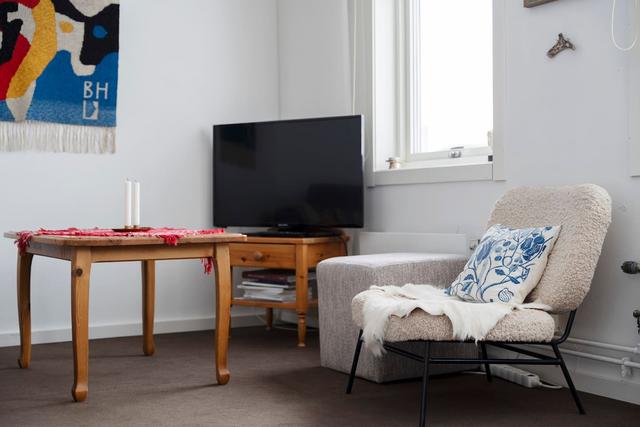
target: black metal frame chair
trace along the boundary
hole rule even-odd
[[[561,337],[555,338],[549,342],[506,342],[484,341],[479,342],[481,357],[477,359],[446,357],[431,358],[430,351],[431,343],[438,342],[463,343],[462,341],[411,341],[424,343],[424,355],[418,355],[399,348],[389,343],[384,343],[384,348],[388,351],[424,364],[420,404],[420,412],[419,427],[426,426],[427,395],[429,368],[429,364],[482,364],[485,368],[487,381],[492,382],[490,365],[495,364],[530,365],[549,365],[560,366],[575,403],[580,414],[585,414],[584,408],[559,349],[558,345],[563,343],[569,336],[575,318],[576,310],[570,312],[565,329]],[[489,345],[522,354],[530,357],[533,359],[488,358],[486,348]],[[360,330],[346,392],[350,394],[352,390],[359,358],[363,342],[362,337],[362,330]],[[550,345],[554,353],[555,357],[550,356],[522,348],[514,347],[515,344],[540,345]]]

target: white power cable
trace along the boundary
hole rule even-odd
[[[638,29],[636,25],[636,30],[634,39],[632,43],[627,47],[623,47],[619,45],[616,39],[615,34],[615,13],[617,0],[613,0],[611,16],[611,38],[614,45],[619,50],[624,52],[629,51],[633,49],[637,43],[638,39]],[[634,5],[635,3],[635,9],[638,10],[639,0],[635,0]]]
[[[538,386],[543,388],[554,389],[562,389],[563,387],[559,385],[557,385],[547,384],[541,380],[538,382]]]

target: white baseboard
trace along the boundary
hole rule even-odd
[[[156,320],[154,328],[154,334],[161,334],[215,329],[215,317],[178,319],[168,320]],[[90,339],[97,339],[132,336],[142,336],[142,323],[135,323],[96,325],[90,326],[89,331]],[[32,344],[64,342],[71,341],[71,327],[59,329],[41,329],[32,331]],[[261,313],[248,311],[232,315],[231,324],[232,328],[264,325],[256,315]],[[16,346],[20,344],[19,332],[12,332],[0,333],[0,347]]]

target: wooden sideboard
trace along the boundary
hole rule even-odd
[[[248,300],[236,298],[232,299],[231,305],[258,307],[266,307],[267,326],[270,330],[273,317],[273,309],[286,309],[295,310],[298,316],[298,347],[305,347],[306,325],[306,315],[310,306],[317,306],[317,299],[308,299],[308,277],[309,269],[315,268],[322,260],[347,254],[346,245],[348,237],[344,235],[332,237],[305,237],[301,238],[285,237],[253,237],[249,236],[245,242],[238,242],[229,244],[231,269],[237,267],[287,269],[296,270],[296,302],[279,302],[256,300]]]

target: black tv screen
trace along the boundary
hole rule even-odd
[[[221,227],[234,226],[277,227],[363,227],[363,159],[362,154],[363,124],[361,115],[324,118],[218,125],[214,126],[214,224]]]

